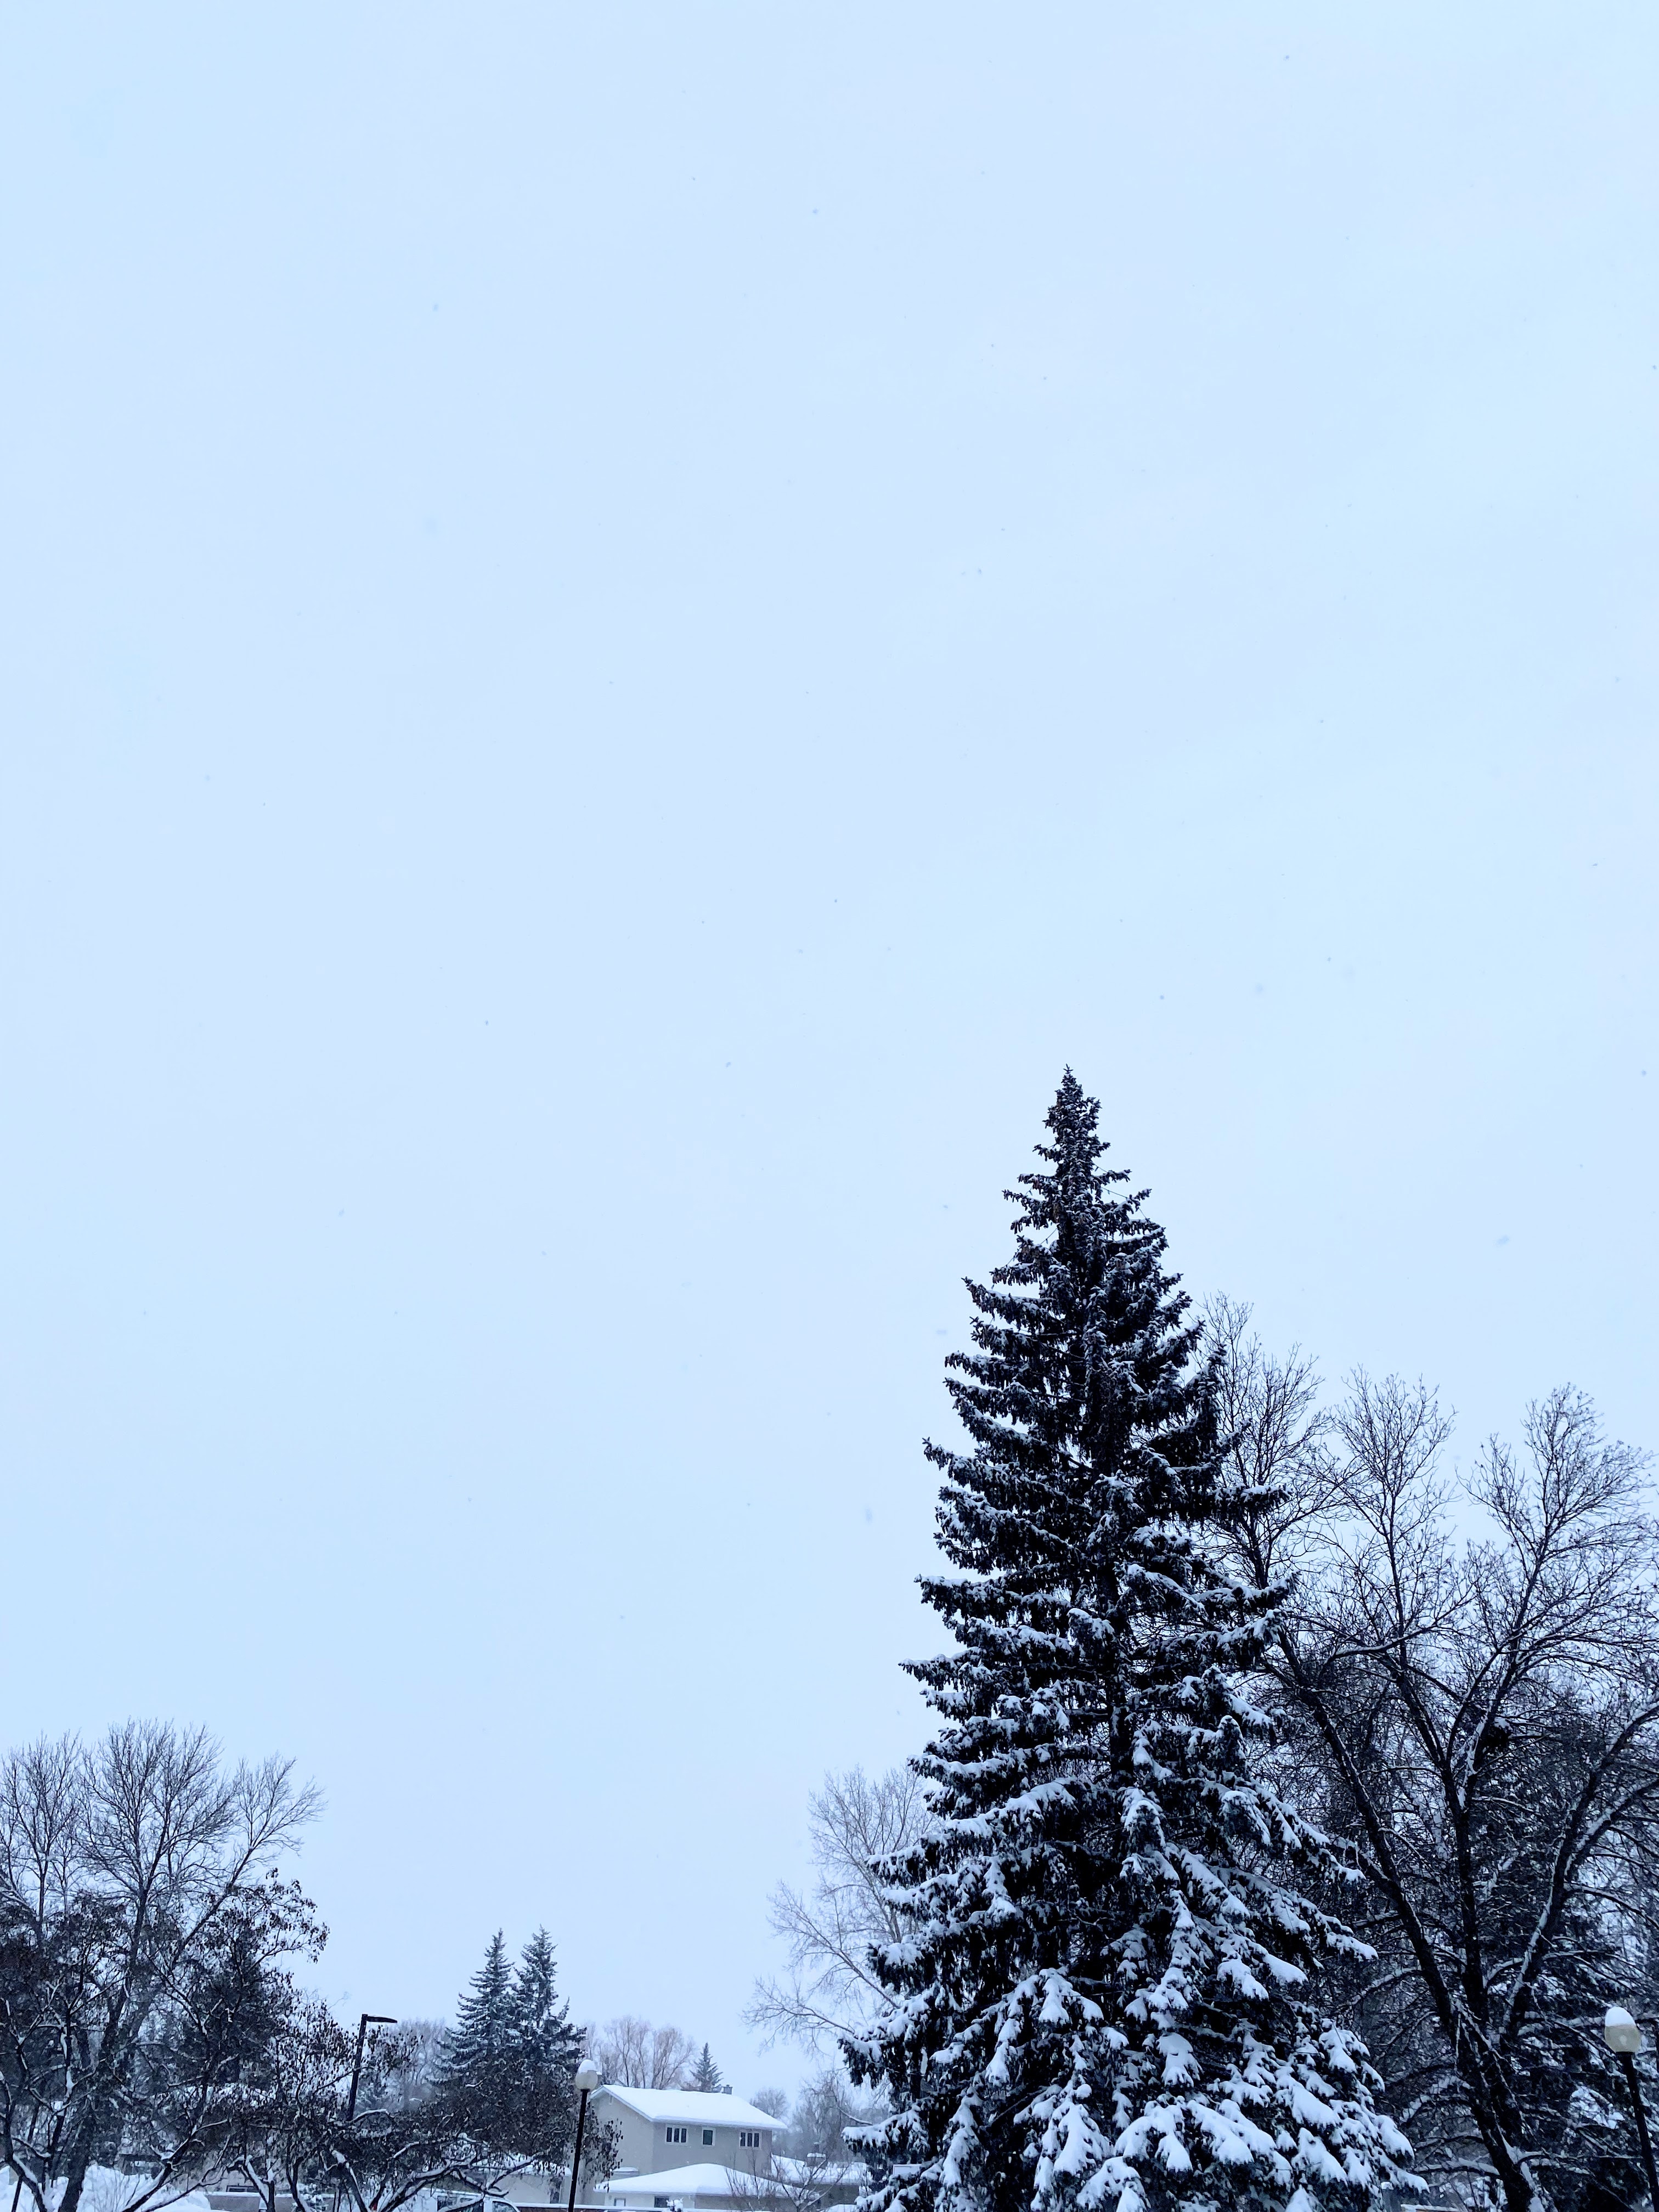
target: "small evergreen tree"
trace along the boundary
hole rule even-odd
[[[705,2041],[691,2074],[690,2086],[693,2090],[708,2094],[720,2094],[726,2088],[725,2080],[711,2055],[709,2045]]]
[[[1404,2139],[1373,2108],[1364,2050],[1318,2010],[1320,1954],[1353,1941],[1295,1890],[1295,1871],[1321,1863],[1320,1838],[1265,1780],[1255,1749],[1267,1733],[1247,1683],[1281,1592],[1245,1587],[1219,1571],[1210,1526],[1224,1507],[1208,1375],[1177,1279],[1163,1270],[1165,1237],[1102,1162],[1097,1110],[1068,1070],[1048,1115],[1042,1170],[1019,1178],[1013,1259],[971,1293],[975,1352],[951,1355],[949,1391],[972,1449],[927,1448],[943,1474],[939,1541],[960,1575],[924,1578],[923,1593],[953,1632],[955,1650],[912,1668],[941,1723],[918,1768],[931,1786],[931,1821],[888,1869],[906,1930],[872,1955],[890,2001],[872,2032],[844,2045],[855,2077],[885,2087],[894,2117],[867,2138],[884,2179],[868,2200],[875,2212],[1095,2208],[1364,2206],[1396,2173]]]

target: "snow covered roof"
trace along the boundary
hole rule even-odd
[[[604,2186],[607,2193],[616,2198],[641,2197],[648,2200],[659,2197],[688,2198],[698,2196],[728,2197],[737,2195],[763,2197],[768,2194],[763,2182],[757,2183],[752,2177],[714,2162],[675,2167],[660,2172],[643,2172],[624,2177],[618,2175]]]
[[[690,2091],[646,2089],[606,2083],[596,2094],[611,2096],[653,2123],[687,2124],[699,2126],[720,2125],[777,2130],[783,2124],[775,2118],[732,2094]]]
[[[823,2186],[850,2185],[866,2186],[870,2179],[868,2167],[860,2162],[824,2162],[777,2155],[773,2161],[774,2172],[792,2185],[817,2184]]]

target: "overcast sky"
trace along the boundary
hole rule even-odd
[[[1267,1339],[1440,1382],[1464,1453],[1559,1380],[1590,1389],[1617,1433],[1656,1443],[1654,933],[1659,29],[1647,4],[1196,6],[295,5],[3,8],[0,76],[3,430],[0,807],[4,1740],[149,1713],[208,1723],[236,1753],[289,1752],[328,1797],[302,1867],[334,1931],[322,1980],[354,2010],[443,2012],[498,1923],[515,1945],[544,1919],[579,2017],[641,2012],[707,2037],[742,2091],[799,2071],[740,2028],[774,1881],[803,1869],[805,1795],[826,1766],[900,1759],[926,1725],[897,1664],[939,1642],[913,1581],[929,1559],[939,1376],[1064,1064],[1075,1065],[1193,1289],[1251,1298]]]

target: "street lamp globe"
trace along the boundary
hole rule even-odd
[[[1626,2008],[1615,2005],[1607,2008],[1604,2023],[1604,2039],[1610,2051],[1621,2056],[1634,2056],[1641,2052],[1642,2035],[1638,2024]]]
[[[574,2078],[574,2086],[580,2094],[587,2094],[596,2090],[600,2085],[600,2075],[592,2066],[584,2066],[577,2071]]]

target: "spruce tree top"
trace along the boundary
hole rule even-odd
[[[947,1389],[975,1449],[968,1456],[929,1443],[927,1452],[945,1472],[939,1518],[940,1548],[967,1576],[925,1578],[922,1590],[970,1650],[989,1623],[1020,1621],[1035,1680],[1042,1679],[1043,1639],[1072,1628],[1081,1567],[1092,1565],[1120,1628],[1144,1590],[1158,1585],[1190,1547],[1180,1532],[1209,1502],[1218,1467],[1206,1371],[1196,1359],[1200,1334],[1176,1278],[1163,1272],[1164,1231],[1139,1216],[1146,1193],[1120,1193],[1127,1171],[1103,1168],[1097,1108],[1068,1068],[1047,1119],[1052,1141],[1036,1149],[1047,1169],[1023,1176],[1014,1191],[1016,1254],[984,1286],[969,1281],[976,1352],[949,1355]],[[1052,1654],[1065,1672],[1075,1668],[1070,1643]],[[941,1662],[913,1670],[927,1683],[939,1682]],[[1007,1651],[1005,1634],[988,1646],[1000,1660]]]
[[[569,2023],[568,2004],[557,1996],[556,1951],[545,1927],[538,1928],[526,1945],[513,1983],[511,2001],[514,2028],[528,2068],[572,2075],[580,2062],[582,2033]]]
[[[515,2022],[512,1971],[501,1929],[490,1940],[482,1965],[471,1978],[468,1990],[458,2000],[456,2023],[444,2039],[441,2078],[476,2080],[479,2074],[507,2064],[513,2044]]]

